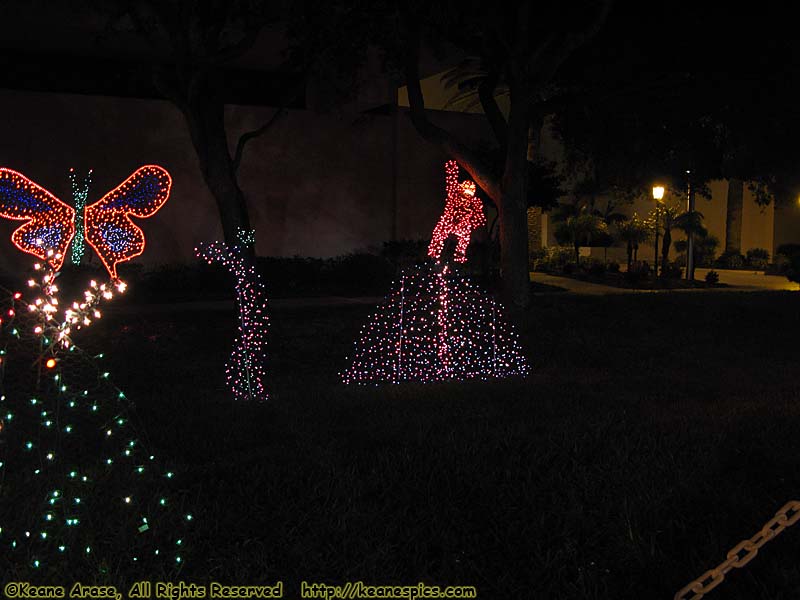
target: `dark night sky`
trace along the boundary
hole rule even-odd
[[[794,22],[784,3],[753,4],[688,2],[654,3],[618,0],[598,38],[574,56],[567,67],[573,75],[602,82],[606,86],[620,86],[665,74],[693,73],[721,84],[739,82],[752,89],[757,81],[773,92],[795,86],[797,57],[793,32]],[[77,2],[2,2],[0,16],[4,24],[0,46],[7,50],[0,55],[5,74],[3,87],[46,90],[55,87],[62,91],[95,93],[151,97],[156,94],[150,84],[147,69],[130,64],[134,61],[159,59],[158,51],[143,43],[136,35],[123,33],[103,34],[102,21]],[[286,41],[278,27],[264,31],[253,50],[231,65],[237,70],[229,76],[230,103],[272,104],[289,80],[264,77],[263,72],[275,69]]]
[[[759,4],[757,12],[752,3],[728,3],[724,6],[713,3],[654,3],[618,1],[605,27],[590,46],[576,55],[576,61],[590,60],[590,64],[606,64],[617,68],[626,64],[630,69],[627,75],[633,79],[638,74],[666,72],[693,72],[716,78],[749,81],[768,78],[796,70],[797,51],[793,33],[794,20],[785,5]]]

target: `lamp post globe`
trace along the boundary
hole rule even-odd
[[[652,189],[652,194],[656,204],[654,228],[655,236],[654,270],[654,275],[658,277],[658,256],[659,252],[658,248],[659,238],[659,206],[664,196],[665,190],[664,186],[656,185]]]

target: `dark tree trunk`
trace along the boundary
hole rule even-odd
[[[495,108],[492,93],[498,73],[491,73],[478,92],[487,117],[497,136],[499,145],[505,146],[504,170],[501,179],[496,176],[477,152],[459,142],[448,132],[430,122],[427,117],[420,83],[419,62],[420,28],[416,16],[407,8],[401,11],[400,23],[406,37],[405,70],[411,119],[419,134],[428,141],[437,144],[449,156],[458,162],[497,205],[499,213],[502,271],[505,297],[511,308],[518,309],[529,305],[530,283],[528,264],[527,194],[528,188],[528,131],[531,126],[536,131],[541,130],[541,115],[531,121],[531,107],[535,99],[534,91],[541,91],[548,86],[563,63],[580,47],[595,36],[611,10],[611,0],[605,0],[582,31],[573,32],[557,41],[555,35],[539,40],[530,35],[530,2],[517,2],[517,13],[512,26],[514,33],[498,31],[510,51],[503,68],[508,71],[510,105],[507,122],[504,126],[501,112]]]
[[[246,231],[251,229],[246,202],[237,180],[236,171],[229,149],[224,120],[224,104],[212,95],[199,94],[182,108],[199,162],[202,175],[216,202],[222,224],[225,241],[232,244],[238,243],[238,233],[240,228]]]
[[[580,266],[579,265],[580,251],[580,246],[577,242],[574,245],[575,256],[576,262],[576,267]]]
[[[725,238],[725,254],[732,253],[741,254],[742,212],[743,214],[743,191],[744,185],[742,180],[736,179],[730,179],[728,183]]]
[[[631,241],[628,241],[626,251],[627,249],[627,270],[630,272],[633,259],[633,245]]]
[[[667,267],[669,263],[669,252],[672,241],[670,228],[665,227],[662,243],[661,254],[662,255],[661,262],[661,272],[663,276]]]
[[[522,86],[515,86],[513,80],[509,85],[511,96],[508,121],[505,166],[501,184],[502,194],[500,205],[501,264],[505,296],[514,309],[523,309],[528,306],[530,295],[530,278],[527,259],[528,245],[527,210],[528,172],[528,133],[530,124],[529,91]]]

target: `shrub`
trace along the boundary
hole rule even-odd
[[[776,255],[780,255],[790,259],[794,256],[800,255],[800,244],[791,243],[779,245],[776,251]]]
[[[143,301],[162,300],[170,300],[181,301],[219,299],[232,297],[232,289],[230,276],[221,265],[209,265],[204,262],[199,261],[192,264],[162,265],[143,273],[140,282],[136,285],[131,287],[131,296]]]
[[[529,251],[529,268],[532,270],[544,270],[540,267],[547,261],[548,256],[548,252],[546,248],[536,248]]]
[[[774,257],[773,262],[770,269],[770,265],[766,268],[770,270],[769,274],[785,274],[790,267],[790,262],[788,258],[784,255],[776,253]]]
[[[717,259],[716,263],[719,267],[731,269],[742,268],[745,264],[746,260],[744,256],[736,252],[725,252]]]
[[[304,257],[256,257],[256,268],[263,280],[269,297],[275,297],[383,295],[396,274],[395,265],[383,256],[362,252],[328,259]],[[184,301],[231,298],[233,293],[232,279],[229,273],[219,265],[208,265],[201,261],[191,264],[161,266],[138,275],[136,285],[131,286],[131,294],[141,301],[165,300]]]
[[[537,259],[533,259],[530,264],[529,268],[533,271],[542,272],[548,272],[551,270],[549,261],[545,258],[541,258]]]
[[[329,293],[347,295],[382,295],[391,284],[396,270],[390,261],[380,256],[366,253],[354,253],[325,261],[329,278]]]
[[[595,276],[603,276],[606,271],[606,266],[604,262],[599,260],[592,260],[588,265],[587,271],[590,275]]]
[[[666,279],[680,279],[682,276],[682,266],[673,262],[666,265],[662,266],[661,272],[661,276]]]
[[[58,285],[62,298],[75,298],[82,297],[83,293],[87,286],[89,281],[93,279],[101,282],[108,279],[108,274],[99,263],[75,265],[65,261],[58,278]],[[118,276],[128,284],[129,291],[137,288],[140,282],[143,268],[140,263],[123,263],[118,266]],[[12,287],[17,286],[19,282],[15,282]]]
[[[607,266],[607,269],[609,273],[619,273],[620,271],[620,264],[614,261],[610,261]]]
[[[555,246],[548,248],[548,257],[552,264],[559,266],[574,262],[574,249],[569,247]]]
[[[719,240],[716,236],[708,235],[704,237],[700,237],[695,240],[695,261],[697,266],[709,267],[713,265],[714,260],[719,243]]]
[[[746,260],[748,265],[754,268],[762,269],[766,267],[769,262],[770,254],[765,248],[752,248],[747,250],[746,255]]]
[[[800,244],[783,244],[778,247],[776,253],[776,258],[784,257],[779,261],[787,263],[784,272],[787,278],[792,281],[800,282]]]
[[[428,240],[396,240],[394,241],[387,241],[383,243],[380,255],[394,265],[402,268],[425,260],[427,257]]]
[[[625,280],[631,283],[636,283],[648,278],[650,274],[650,265],[645,261],[639,261],[631,264],[631,266],[625,274]]]
[[[708,267],[713,265],[714,259],[719,244],[719,240],[716,236],[710,235],[703,237],[695,237],[694,244],[694,250],[695,266]],[[679,240],[674,243],[675,252],[682,253],[676,262],[685,266],[686,259],[685,255],[688,245],[686,240]]]
[[[708,284],[717,284],[719,281],[719,275],[716,271],[712,270],[706,273],[705,280]]]
[[[271,297],[284,296],[314,296],[323,294],[331,279],[329,271],[326,267],[326,261],[322,259],[295,256],[293,257],[260,257],[256,259],[257,268],[263,279],[268,293]]]
[[[568,275],[573,273],[575,269],[575,264],[573,263],[567,263],[562,265],[561,269],[563,273]]]
[[[553,246],[536,250],[531,253],[532,265],[533,270],[538,271],[550,272],[563,270],[564,265],[574,262],[574,250],[570,248],[557,246]]]

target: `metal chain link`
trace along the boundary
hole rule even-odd
[[[784,530],[800,521],[800,501],[791,501],[781,508],[772,519],[765,524],[763,528],[751,538],[741,541],[728,552],[725,560],[715,568],[711,569],[676,593],[673,600],[699,600],[720,584],[724,579],[726,574],[734,568],[741,568],[748,564],[756,555],[761,547],[778,535]]]

